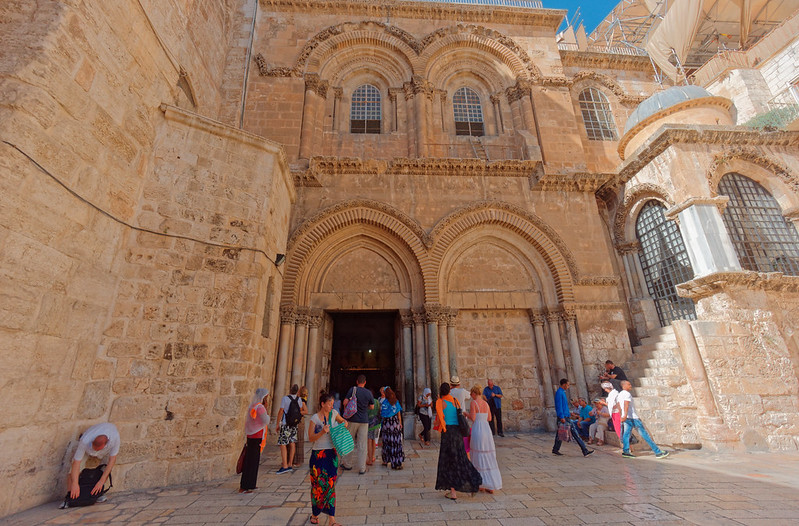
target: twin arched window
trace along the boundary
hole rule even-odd
[[[608,141],[614,141],[618,140],[618,135],[608,99],[601,91],[592,87],[584,90],[579,94],[579,103],[582,116],[589,140]]]
[[[641,246],[639,257],[649,294],[654,300],[660,322],[663,327],[678,319],[696,319],[695,309],[692,300],[677,296],[676,285],[692,279],[694,275],[682,237],[675,222],[667,220],[665,216],[665,207],[652,199],[644,205],[636,221],[636,236]]]
[[[381,98],[379,90],[375,86],[368,84],[357,87],[352,96],[350,123],[350,132],[364,134],[377,134],[381,133]]]
[[[380,92],[376,87],[370,84],[360,85],[353,93],[351,105],[350,122],[350,133],[377,134],[381,133],[381,117],[382,113]],[[480,98],[474,90],[462,86],[455,93],[453,100],[453,107],[456,135],[479,136],[484,136],[484,122]]]
[[[756,182],[738,173],[728,173],[722,177],[718,187],[718,194],[727,196],[730,200],[722,216],[723,222],[732,241],[741,265],[744,269],[762,272],[781,272],[787,275],[799,275],[799,235],[794,227],[783,216],[778,202],[765,188]]]

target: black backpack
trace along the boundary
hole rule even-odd
[[[287,426],[291,427],[295,427],[301,422],[302,416],[298,395],[297,397],[292,398],[287,412],[285,418]]]
[[[96,494],[92,496],[91,492],[102,476],[106,465],[103,464],[95,468],[86,468],[81,471],[78,478],[79,490],[80,492],[78,497],[73,500],[67,491],[64,502],[60,508],[80,507],[94,505],[99,497],[103,495],[113,487],[111,475],[109,474],[108,480],[109,486],[104,488]]]

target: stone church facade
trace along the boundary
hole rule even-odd
[[[103,2],[8,3],[0,6],[5,54],[0,59],[2,138],[0,164],[0,342],[5,410],[0,431],[3,480],[16,481],[0,499],[2,516],[61,494],[71,447],[85,426],[108,419],[119,427],[123,441],[114,483],[121,489],[180,484],[228,476],[240,447],[244,410],[255,387],[267,386],[277,402],[292,384],[343,390],[355,372],[395,385],[409,408],[416,394],[457,374],[465,387],[493,378],[506,394],[502,414],[510,431],[550,428],[558,378],[571,378],[575,395],[595,395],[602,364],[609,358],[633,372],[642,411],[658,442],[721,449],[797,449],[799,413],[799,277],[799,132],[783,129],[762,133],[739,125],[759,102],[752,89],[755,72],[770,80],[769,67],[797,51],[786,39],[756,67],[685,88],[658,86],[646,56],[559,48],[555,37],[563,11],[403,1],[133,0],[110,6]]]

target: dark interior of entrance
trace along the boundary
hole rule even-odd
[[[367,379],[367,387],[378,395],[380,386],[388,385],[395,389],[396,377],[396,360],[395,356],[397,316],[395,312],[371,312],[367,313],[331,313],[333,320],[333,334],[331,364],[329,384],[332,392],[338,392],[343,400],[348,389],[354,385],[358,374],[364,374]]]

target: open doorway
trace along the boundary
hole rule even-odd
[[[396,367],[397,361],[397,312],[373,312],[363,313],[329,313],[333,319],[333,330],[331,363],[329,385],[332,392],[338,392],[343,399],[350,387],[354,386],[358,375],[363,374],[367,377],[367,388],[371,389],[379,397],[379,387],[387,385],[395,387],[397,375]]]

